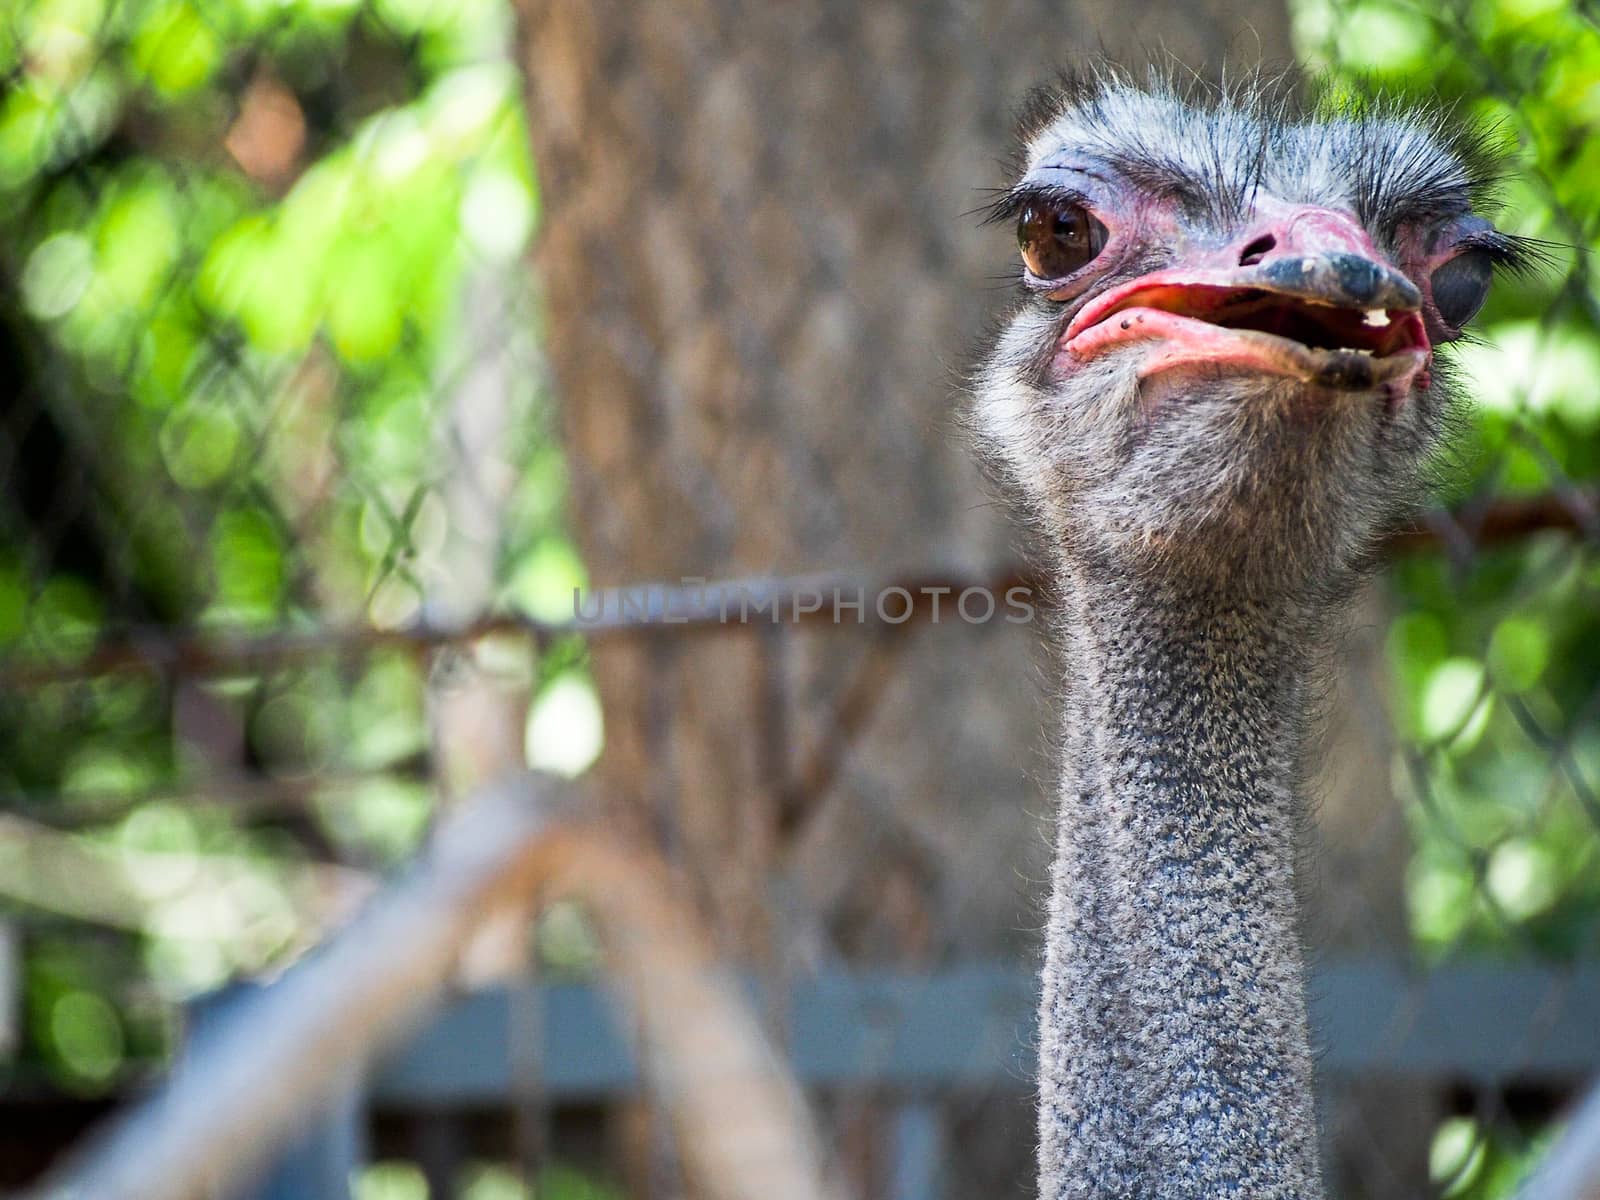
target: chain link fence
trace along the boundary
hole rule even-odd
[[[963,558],[826,564],[851,573],[795,578],[781,557],[730,592],[687,584],[594,594],[563,517],[569,474],[526,250],[543,202],[529,158],[514,13],[497,4],[330,0],[272,4],[26,0],[0,16],[0,830],[0,1184],[21,1186],[179,1054],[194,1005],[236,980],[270,976],[342,926],[466,793],[510,766],[583,776],[606,744],[591,655],[613,645],[657,665],[744,646],[721,694],[750,715],[714,752],[754,760],[771,783],[760,882],[773,931],[741,942],[713,912],[717,935],[752,954],[759,1010],[818,1107],[830,1168],[853,1196],[1029,1194],[1032,903],[1043,867],[1042,820],[916,810],[858,773],[925,655],[1027,658],[1038,629],[949,618],[964,588],[1032,588],[1024,568]],[[1478,1],[1437,12],[1394,1],[1299,0],[1291,9],[1296,47],[1316,67],[1414,80],[1500,126],[1521,153],[1504,189],[1509,227],[1553,242],[1551,272],[1501,288],[1462,359],[1480,403],[1439,507],[1394,543],[1390,568],[1357,612],[1329,732],[1309,930],[1329,1161],[1340,1197],[1506,1196],[1600,1057],[1600,308],[1589,257],[1600,214],[1600,33],[1583,5]],[[350,1112],[366,1143],[354,1173],[360,1198],[675,1195],[681,1156],[668,1121],[641,1099],[618,1030],[587,998],[607,963],[579,904],[557,903],[521,934],[476,936],[461,975],[494,984],[379,1070]],[[1007,730],[981,705],[923,740],[986,739],[1016,770],[1020,803],[1044,809],[1042,684],[1033,726]],[[682,798],[653,808],[640,836],[680,864],[703,907],[720,900]],[[804,612],[835,588],[867,598],[861,622]],[[761,343],[753,310],[722,332],[736,346]],[[660,725],[695,697],[649,693]],[[754,616],[728,622],[712,599],[737,594]],[[643,362],[664,348],[604,329]]]

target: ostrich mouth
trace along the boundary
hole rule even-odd
[[[1089,360],[1115,347],[1145,340],[1156,344],[1139,366],[1140,378],[1181,365],[1208,365],[1282,376],[1334,389],[1363,390],[1419,376],[1425,387],[1430,347],[1418,310],[1414,306],[1386,307],[1380,302],[1368,307],[1247,282],[1216,282],[1149,277],[1095,298],[1079,312],[1061,341],[1074,360]]]

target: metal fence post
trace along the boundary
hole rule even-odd
[[[322,1108],[308,1115],[302,1133],[286,1146],[269,1167],[252,1182],[226,1200],[351,1200],[353,1175],[365,1160],[365,1087],[354,1071]],[[191,1004],[184,1055],[175,1070],[181,1072],[189,1061],[202,1061],[207,1036],[225,1022],[232,1009],[261,989],[261,985],[240,984],[201,997]]]

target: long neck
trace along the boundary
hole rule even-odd
[[[1295,786],[1305,719],[1307,642],[1320,631],[1282,606],[1091,581],[1067,571],[1065,756],[1041,1015],[1040,1194],[1045,1200],[1077,1198],[1317,1200],[1321,1195],[1293,875],[1299,810]]]

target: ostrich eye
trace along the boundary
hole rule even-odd
[[[1492,261],[1482,250],[1468,250],[1440,266],[1431,276],[1431,289],[1434,303],[1440,315],[1448,324],[1459,329],[1479,311],[1486,299],[1493,275]]]
[[[1105,245],[1107,234],[1105,227],[1082,207],[1068,203],[1035,202],[1023,209],[1018,219],[1017,234],[1020,251],[1027,269],[1038,279],[1052,280],[1068,276],[1092,261]]]

